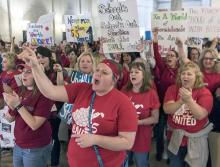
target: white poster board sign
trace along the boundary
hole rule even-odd
[[[8,107],[6,106],[5,105],[4,109],[0,110],[0,147],[3,148],[10,148],[14,147],[14,130],[15,122],[9,123],[4,117],[4,112],[5,114],[8,110]]]
[[[190,8],[186,9],[187,15],[188,13],[187,26],[188,24],[187,29],[188,36],[193,37],[199,37],[204,38],[204,37],[208,38],[212,38],[216,37],[220,35],[220,8],[203,7],[201,8]]]
[[[49,46],[54,44],[53,34],[51,26],[47,24],[37,23],[29,23],[27,29],[27,42],[34,46],[42,45],[44,46],[49,45]]]
[[[92,28],[91,21],[90,17],[86,16],[67,15],[64,15],[64,19],[66,27],[66,34],[67,42],[77,42],[81,43],[85,41],[92,41]]]
[[[140,43],[140,36],[138,19],[137,4],[136,0],[114,1],[112,1],[100,0],[98,6],[98,13],[100,21],[100,25],[101,35],[104,39],[103,47],[104,53],[129,52],[138,52],[138,46]]]
[[[159,32],[158,33],[159,52],[163,55],[167,53],[169,50],[174,49],[175,49],[176,45],[175,44],[176,37],[181,37],[182,40],[186,40],[187,39],[186,32],[187,12],[185,11],[166,11],[164,12],[153,12],[152,15],[152,28],[158,27]]]

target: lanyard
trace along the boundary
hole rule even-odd
[[[89,126],[89,133],[92,134],[92,123],[91,119],[93,106],[94,104],[95,96],[96,96],[95,92],[93,92],[92,97],[89,108],[88,122]],[[104,165],[98,149],[97,145],[93,145],[93,148],[96,154],[97,159],[99,164],[99,167],[104,167]]]

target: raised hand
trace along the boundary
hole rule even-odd
[[[5,93],[9,94],[13,94],[13,91],[11,87],[5,83],[3,83],[3,89]]]
[[[31,68],[38,66],[39,64],[37,57],[34,51],[28,47],[25,47],[25,50],[20,54],[22,57],[22,58],[28,66],[33,67]]]
[[[154,27],[152,30],[153,34],[153,36],[157,36],[158,35],[158,31],[159,31],[158,27]]]
[[[183,43],[181,39],[178,37],[177,36],[175,43],[177,46],[177,47],[182,48],[183,47]]]
[[[158,27],[156,27],[152,29],[153,36],[153,40],[154,42],[158,42],[158,31],[159,31]]]
[[[54,64],[53,66],[53,70],[56,72],[61,72],[62,70],[62,68],[60,64]]]

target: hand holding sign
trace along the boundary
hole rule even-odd
[[[153,41],[157,43],[158,41],[158,28],[156,27],[152,29],[153,37]]]
[[[177,36],[175,43],[176,44],[178,48],[182,48],[183,47],[183,43],[181,39],[178,37]]]

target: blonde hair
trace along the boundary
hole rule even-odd
[[[182,85],[181,78],[181,76],[182,72],[183,72],[190,69],[194,69],[195,70],[195,74],[196,80],[195,78],[194,88],[196,89],[201,88],[205,86],[203,80],[203,75],[198,65],[194,63],[191,61],[187,63],[180,66],[180,69],[179,67],[176,83],[179,87],[180,86]]]
[[[96,68],[96,64],[94,60],[93,55],[91,52],[84,52],[82,53],[81,53],[79,57],[77,59],[76,68],[75,69],[76,71],[80,71],[80,67],[79,66],[81,58],[85,56],[89,56],[91,59],[93,65],[92,69],[92,73],[91,71],[92,74],[95,68]]]
[[[211,53],[211,54],[215,60],[216,59],[218,58],[218,54],[216,50],[215,49],[207,48],[208,49],[204,49],[202,52],[200,57],[199,58],[199,64],[201,71],[203,71],[204,73],[205,69],[203,62],[204,58],[204,57],[208,52]],[[215,63],[215,64],[212,69],[213,72],[219,72],[219,69],[216,62]]]
[[[10,69],[15,69],[16,67],[15,60],[16,62],[17,57],[15,53],[9,52],[5,52],[7,53],[3,54],[3,58],[7,59],[8,67]]]

